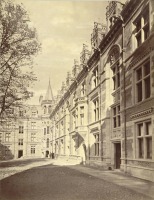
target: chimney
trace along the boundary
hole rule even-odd
[[[83,48],[81,53],[80,54],[80,58],[81,68],[82,68],[86,65],[88,60],[90,57],[91,53],[88,49],[88,46],[85,44],[83,44]]]
[[[99,45],[104,37],[106,33],[107,29],[107,26],[105,24],[101,23],[94,22],[93,34],[92,32],[91,37],[91,44],[93,52],[97,49],[98,49]]]
[[[80,71],[80,66],[77,60],[75,58],[74,60],[74,64],[72,72],[74,78],[77,77],[77,76]]]
[[[124,4],[120,2],[116,1],[112,1],[110,2],[109,3],[109,4],[106,8],[106,13],[107,27],[107,31],[109,31],[118,19],[120,16],[120,14],[123,8]]]

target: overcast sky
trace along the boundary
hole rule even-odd
[[[66,80],[67,71],[72,71],[72,67],[75,59],[79,60],[82,49],[83,44],[90,44],[90,37],[94,26],[94,22],[105,22],[105,13],[108,2],[106,1],[65,1],[39,0],[15,0],[15,2],[22,2],[28,12],[33,25],[37,30],[39,39],[42,44],[42,50],[39,54],[35,59],[34,66],[34,70],[38,78],[38,80],[33,88],[34,94],[31,103],[34,104],[38,104],[38,99],[41,94],[45,96],[49,80],[49,76],[50,78],[54,97],[57,93],[57,89],[58,91],[61,87],[62,81]],[[89,49],[91,48],[89,45]]]

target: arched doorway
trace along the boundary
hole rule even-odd
[[[49,156],[49,151],[47,149],[46,154],[47,159]]]

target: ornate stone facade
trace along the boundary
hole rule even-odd
[[[72,159],[91,165],[96,165],[108,169],[115,169],[119,168],[124,171],[141,178],[154,181],[153,171],[154,155],[154,123],[154,115],[153,111],[154,99],[154,69],[153,65],[154,45],[154,28],[153,26],[154,4],[152,0],[130,0],[124,4],[112,1],[107,8],[107,27],[103,24],[96,24],[95,22],[91,40],[91,51],[88,50],[86,44],[83,47],[81,58],[86,57],[86,59],[82,59],[78,67],[74,65],[73,70],[77,68],[77,74],[68,74],[71,81],[67,84],[66,91],[59,99],[59,100],[50,116],[53,125],[52,130],[51,151],[53,151],[57,157]]]

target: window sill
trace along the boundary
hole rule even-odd
[[[144,159],[138,158],[132,159],[128,158],[124,159],[126,158],[121,158],[121,160],[135,161],[137,161],[141,162],[139,161],[148,162],[154,163],[154,160],[152,159],[146,159],[142,158]]]
[[[135,106],[138,105],[142,104],[143,103],[147,102],[153,99],[153,97],[149,97],[149,98],[143,100],[139,102],[135,102]]]

